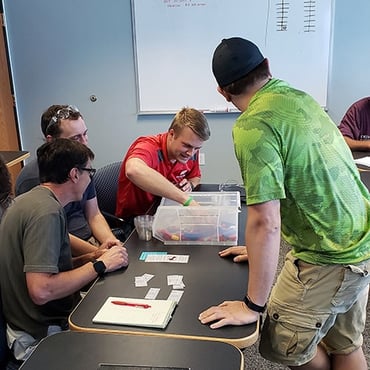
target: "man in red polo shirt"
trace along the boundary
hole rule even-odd
[[[151,136],[138,137],[130,147],[123,161],[120,173],[117,197],[116,215],[128,221],[137,215],[145,214],[157,197],[165,197],[186,205],[197,205],[187,193],[200,183],[201,173],[198,160],[199,150],[202,146],[204,141],[208,140],[210,136],[210,130],[204,114],[193,108],[182,108],[175,116],[167,132]]]

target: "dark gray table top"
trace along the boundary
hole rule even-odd
[[[213,330],[207,325],[202,325],[198,319],[199,313],[212,305],[216,305],[226,300],[240,300],[245,296],[248,279],[248,263],[237,264],[233,262],[231,258],[219,258],[218,253],[225,246],[207,245],[190,246],[186,245],[166,245],[155,239],[146,242],[138,239],[137,233],[133,232],[125,244],[129,254],[130,263],[127,268],[108,274],[104,277],[98,279],[69,317],[70,328],[75,330],[128,333],[134,333],[149,335],[203,339],[227,342],[235,345],[241,349],[253,344],[258,339],[258,323],[241,326],[229,326]],[[144,298],[149,288],[161,288],[156,299],[167,299],[172,289],[167,283],[167,275],[182,275],[185,286],[184,292],[171,320],[165,329],[156,329],[92,323],[92,319],[108,297],[113,296],[135,298]],[[166,252],[172,254],[189,255],[189,262],[185,264],[177,263],[150,263],[140,260],[140,254],[151,251]],[[146,273],[154,275],[147,287],[135,287],[135,278]],[[244,204],[239,221],[239,238],[244,239],[244,231],[246,215],[246,208]]]
[[[194,370],[244,370],[244,358],[242,352],[234,346],[225,343],[206,341],[196,341],[187,339],[159,338],[146,336],[128,335],[99,334],[68,331],[56,334],[46,338],[40,343],[35,351],[22,366],[21,370],[37,370],[49,368],[55,370],[98,370],[100,364],[133,365],[128,368],[134,370],[136,365],[149,370],[153,367],[168,367],[172,369],[184,368]],[[112,370],[119,369],[119,366],[110,368]]]
[[[27,158],[30,155],[28,151],[0,151],[0,155],[2,156],[6,163],[8,167],[12,167],[11,166],[20,162]]]

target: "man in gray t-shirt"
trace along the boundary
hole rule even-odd
[[[53,332],[68,329],[67,320],[79,297],[79,290],[99,275],[128,265],[128,256],[125,248],[113,242],[104,249],[96,261],[92,262],[90,253],[72,257],[65,213],[63,207],[70,202],[80,200],[95,171],[90,165],[94,155],[88,147],[76,141],[65,139],[57,139],[41,146],[37,151],[41,185],[16,198],[5,214],[0,225],[0,275],[1,297],[7,328],[8,343],[16,358],[22,360],[26,358],[41,339]]]

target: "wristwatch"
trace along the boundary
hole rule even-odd
[[[98,275],[99,276],[103,276],[106,270],[106,266],[103,261],[93,260],[95,261],[92,261],[94,269]]]
[[[245,296],[244,298],[244,302],[249,309],[251,310],[262,314],[266,309],[266,304],[263,306],[258,305],[253,302],[249,297],[250,296]]]

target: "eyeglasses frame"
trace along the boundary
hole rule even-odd
[[[79,169],[81,171],[85,171],[89,172],[89,175],[91,179],[93,178],[96,173],[97,170],[94,168],[78,167],[76,168]]]

